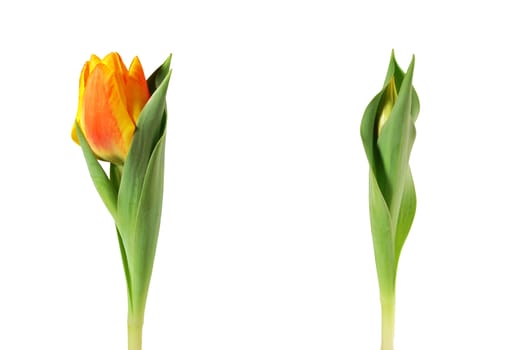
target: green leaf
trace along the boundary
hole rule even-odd
[[[388,208],[375,177],[370,170],[369,202],[370,206],[370,218],[375,258],[380,290],[389,292],[394,290],[394,285],[396,269],[395,264],[395,251],[393,241],[394,230],[391,217]]]
[[[117,214],[117,193],[114,187],[96,158],[84,136],[79,125],[76,123],[76,130],[80,145],[92,180],[101,198],[115,221]]]
[[[120,230],[123,235],[133,231],[134,225],[134,221],[139,203],[144,179],[149,160],[154,149],[158,141],[162,136],[165,131],[166,123],[166,95],[169,83],[171,72],[169,64],[170,56],[152,76],[152,82],[159,82],[152,95],[140,114],[137,126],[127,158],[124,165],[123,172],[119,188],[118,203],[119,218],[118,223]],[[148,82],[148,86],[154,83]]]
[[[124,252],[123,259],[129,291],[130,307],[130,314],[137,315],[143,314],[153,267],[154,258],[159,231],[163,195],[165,138],[167,117],[166,106],[166,95],[171,74],[170,57],[148,78],[148,86],[152,94],[141,113],[129,152],[120,177],[118,200],[118,218],[117,222],[121,251]]]
[[[120,183],[122,174],[122,167],[113,163],[110,163],[110,181],[114,189],[116,194],[116,199],[117,197]]]
[[[365,110],[362,120],[360,130],[361,136],[370,167],[370,168],[374,173],[378,173],[377,168],[379,167],[380,157],[377,146],[377,140],[376,129],[378,113],[382,97],[384,93],[384,87],[371,101]]]
[[[132,271],[133,285],[133,296],[136,302],[144,305],[147,294],[151,277],[158,238],[160,225],[163,196],[165,145],[165,133],[157,144],[149,162],[147,172],[145,177],[135,221],[134,237],[129,239],[134,248],[133,273]]]
[[[129,264],[128,262],[127,253],[123,240],[119,230],[116,225],[116,231],[119,245],[122,258],[124,272],[125,274],[125,278],[127,286],[128,301],[129,301],[130,308],[133,308],[132,297],[132,282]]]
[[[172,71],[170,67],[171,60],[172,58],[172,53],[157,70],[155,70],[147,80],[147,83],[151,94],[155,93],[154,92],[162,83],[166,78],[168,74]]]
[[[387,72],[385,81],[384,86],[388,86],[387,85],[391,79],[392,78],[394,78],[397,86],[397,90],[399,90],[401,86],[403,80],[404,74],[403,70],[400,67],[397,62],[394,54],[394,50],[392,50],[391,58],[390,61]]]
[[[410,169],[409,168],[405,176],[405,180],[404,189],[401,202],[400,209],[396,226],[395,245],[395,263],[397,266],[401,251],[412,225],[416,210],[416,196],[414,184]]]
[[[414,67],[414,57],[410,66],[399,88],[397,100],[393,108],[388,121],[384,126],[377,141],[379,151],[382,161],[383,171],[377,174],[377,181],[381,184],[381,178],[385,178],[386,186],[382,186],[381,189],[390,209],[392,217],[397,218],[403,192],[405,177],[407,171],[410,154],[415,136],[414,123],[411,114],[412,92],[412,79]]]
[[[412,84],[415,60],[414,56],[405,74],[398,65],[392,52],[383,88],[371,101],[364,112],[361,124],[361,136],[370,167],[370,214],[373,242],[381,295],[394,295],[397,268],[400,254],[413,222],[416,209],[416,196],[413,179],[409,165],[409,160],[416,133],[415,124],[419,111],[419,99]],[[385,95],[393,79],[396,89],[396,99],[379,132],[379,119],[383,117],[383,106],[389,106],[390,98]]]

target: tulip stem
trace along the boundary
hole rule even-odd
[[[388,295],[381,295],[382,325],[381,346],[381,350],[394,350],[394,336],[395,314],[395,296],[394,291]]]
[[[142,350],[142,335],[143,321],[143,317],[139,317],[129,314],[128,319],[128,350]]]

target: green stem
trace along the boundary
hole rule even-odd
[[[143,321],[143,317],[137,316],[130,313],[128,316],[128,350],[142,350],[142,335]]]
[[[381,296],[382,323],[381,348],[381,350],[394,350],[394,336],[395,314],[395,293],[391,293],[386,296]]]

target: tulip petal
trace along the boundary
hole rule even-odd
[[[84,94],[83,99],[84,107],[84,113],[81,119],[81,123],[88,141],[95,154],[102,159],[121,164],[126,157],[135,128],[135,126],[128,113],[125,102],[126,97],[120,89],[120,82],[116,73],[100,62],[90,74]]]
[[[71,135],[73,141],[79,145],[79,140],[77,134],[76,127],[76,123],[73,123]],[[77,121],[78,123],[78,120]]]
[[[130,65],[127,83],[127,90],[128,98],[130,102],[128,105],[128,112],[132,117],[135,123],[137,123],[140,113],[145,105],[149,99],[150,95],[148,87],[142,66],[137,56],[135,56]]]
[[[77,114],[75,119],[75,123],[73,123],[72,131],[71,135],[73,140],[79,145],[79,139],[76,133],[76,123],[80,125],[83,113],[83,97],[85,89],[85,85],[89,75],[89,66],[90,66],[89,62],[86,62],[83,67],[81,72],[79,84],[79,98]]]
[[[89,61],[86,63],[87,69],[84,79],[84,83],[87,84],[88,77],[93,70],[95,69],[98,64],[102,63],[102,60],[96,55],[92,54]]]
[[[128,76],[128,71],[125,64],[120,56],[117,52],[113,52],[106,55],[101,62],[111,69],[119,74],[124,77]]]

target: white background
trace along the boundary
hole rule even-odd
[[[366,105],[382,86],[392,47],[403,69],[416,54],[415,85],[422,103],[411,161],[418,197],[417,215],[400,261],[397,289],[396,349],[512,349],[511,159],[512,95],[511,13],[502,1],[466,2],[316,1],[260,1],[106,2],[11,1],[0,4],[0,153],[1,157],[0,264],[0,349],[126,349],[126,296],[123,271],[112,220],[93,187],[80,150],[69,138],[76,111],[79,72],[91,53],[102,56],[115,49],[128,61],[138,54],[148,75],[172,52],[174,69],[168,94],[169,113],[164,204],[159,244],[146,312],[144,350],[273,349],[380,349],[380,308],[367,206],[368,165],[359,136],[359,124]]]

